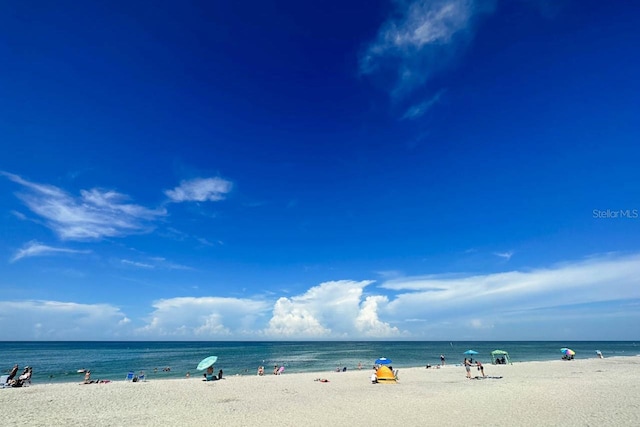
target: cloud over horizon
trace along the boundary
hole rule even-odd
[[[20,312],[27,324],[20,327],[23,339],[93,339],[93,328],[107,331],[98,338],[186,340],[216,339],[227,340],[342,340],[400,339],[435,340],[487,339],[499,340],[564,339],[567,333],[577,339],[630,339],[623,325],[640,320],[640,253],[625,255],[610,255],[565,263],[527,271],[511,271],[479,275],[436,275],[397,277],[374,286],[374,281],[340,280],[320,283],[297,295],[287,296],[236,298],[216,296],[166,298],[153,302],[147,315],[135,319],[112,305],[51,301],[26,301],[0,302],[0,312]],[[0,317],[1,330],[10,331],[8,319]],[[612,335],[611,322],[622,327]],[[540,325],[545,325],[544,335],[540,335]],[[6,332],[0,339],[12,339]],[[554,328],[555,323],[564,325],[562,329]],[[85,320],[76,323],[76,316]]]

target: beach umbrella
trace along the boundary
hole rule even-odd
[[[383,365],[385,364],[389,364],[393,362],[390,359],[383,357],[375,360],[375,364]]]
[[[566,348],[561,349],[561,351],[563,354],[572,356],[575,355],[575,351],[571,350],[573,349]]]
[[[214,364],[217,360],[217,356],[209,356],[201,361],[198,365],[197,368],[198,370],[202,370],[206,369]]]
[[[478,354],[478,352],[473,350],[468,350],[463,353],[469,355],[474,355]]]

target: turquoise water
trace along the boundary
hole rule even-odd
[[[458,364],[466,356],[462,353],[470,348],[480,353],[473,358],[490,364],[490,350],[499,349],[508,351],[514,362],[556,360],[561,358],[560,348],[568,347],[576,351],[576,358],[594,358],[598,349],[607,357],[616,356],[634,356],[640,354],[640,342],[503,342],[357,342],[0,342],[0,369],[3,373],[17,363],[22,367],[28,365],[33,367],[33,383],[66,382],[80,382],[83,378],[77,369],[91,369],[93,379],[123,380],[128,371],[145,371],[148,381],[157,378],[184,378],[187,372],[198,375],[196,368],[199,361],[212,354],[219,357],[215,370],[223,369],[226,375],[255,375],[258,366],[263,365],[266,373],[271,373],[274,365],[284,365],[287,372],[317,372],[334,370],[339,366],[354,370],[361,362],[364,368],[369,368],[377,357],[387,357],[392,359],[394,368],[422,366],[428,364],[438,364],[440,354],[445,354],[447,363]],[[166,367],[170,367],[170,372],[162,371]]]

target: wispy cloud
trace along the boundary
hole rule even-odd
[[[503,258],[508,261],[510,260],[514,253],[513,251],[509,251],[505,252],[497,252],[493,255]]]
[[[59,254],[84,254],[92,252],[88,250],[77,250],[65,248],[58,248],[45,245],[36,241],[30,241],[11,258],[10,262],[15,262],[24,258],[38,256],[47,256]]]
[[[113,191],[97,189],[81,190],[79,197],[75,197],[55,186],[34,183],[24,179],[17,175],[0,171],[0,174],[23,187],[25,191],[16,194],[30,210],[44,219],[47,226],[56,232],[61,239],[75,240],[99,239],[105,237],[116,237],[143,232],[147,232],[151,229],[150,222],[166,215],[166,209],[149,209],[139,205],[128,203],[128,196]]]
[[[427,100],[421,103],[415,105],[409,108],[401,118],[403,120],[413,120],[418,118],[422,116],[437,103],[439,102],[442,95],[444,94],[445,90],[443,89]]]
[[[475,24],[481,15],[494,11],[495,0],[419,0],[411,2],[398,1],[398,11],[382,25],[375,40],[366,49],[360,59],[360,71],[364,74],[377,74],[388,77],[394,95],[404,94],[412,89],[425,83],[431,76],[447,67],[458,52],[467,45],[473,35]]]
[[[226,194],[230,192],[232,188],[232,182],[219,178],[216,177],[212,178],[200,178],[189,180],[181,181],[180,185],[171,190],[165,190],[165,195],[173,202],[180,202],[195,201],[199,202],[212,201],[219,201],[224,199]]]
[[[171,262],[166,259],[162,257],[150,257],[142,261],[135,261],[127,259],[121,259],[120,264],[132,267],[144,269],[153,269],[176,270],[194,270],[194,268],[187,266]]]
[[[154,267],[153,265],[145,263],[133,261],[125,259],[121,259],[120,262],[125,265],[139,268],[148,269],[153,269]]]
[[[484,275],[444,277],[410,277],[391,280],[384,283],[382,287],[398,292],[397,297],[389,305],[412,317],[419,317],[419,312],[431,319],[438,317],[458,316],[462,313],[474,314],[476,318],[490,313],[492,318],[518,310],[538,310],[569,305],[599,303],[608,301],[640,298],[640,255],[636,254],[624,257],[609,257],[593,258],[583,261],[563,264],[548,268],[529,271],[514,271]]]

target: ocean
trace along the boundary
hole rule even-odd
[[[196,368],[199,361],[211,355],[219,356],[214,370],[222,369],[226,375],[255,375],[258,367],[264,365],[266,374],[271,374],[274,365],[285,366],[285,372],[315,372],[330,371],[345,367],[350,370],[357,369],[358,364],[362,364],[363,369],[369,369],[377,358],[384,357],[391,359],[394,368],[413,367],[440,364],[440,354],[445,354],[447,364],[458,364],[463,360],[465,351],[471,349],[479,353],[473,358],[491,364],[490,351],[497,349],[508,351],[513,362],[555,360],[561,358],[560,348],[568,347],[576,351],[576,359],[597,357],[596,350],[600,350],[605,357],[618,356],[634,356],[640,354],[640,344],[635,342],[601,341],[549,342],[545,341],[469,342],[366,341],[330,342],[88,342],[0,342],[0,371],[4,374],[16,363],[22,368],[27,365],[33,368],[33,383],[80,382],[84,377],[78,370],[91,369],[93,379],[124,380],[128,371],[145,372],[147,380],[177,378],[184,378],[188,371],[191,376],[202,374]]]

